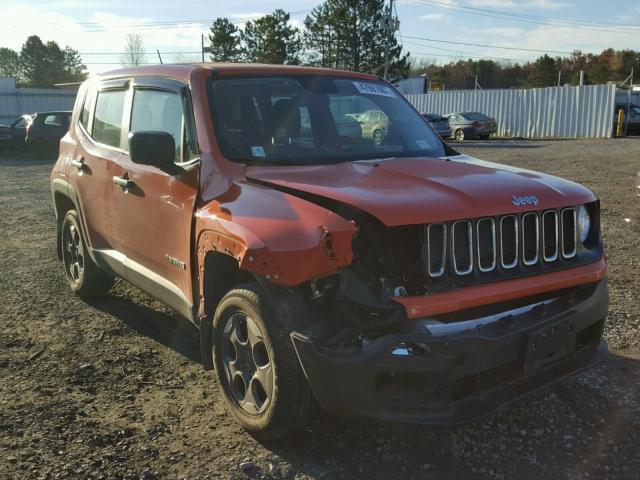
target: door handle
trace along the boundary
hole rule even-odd
[[[78,169],[80,171],[84,170],[85,166],[84,162],[84,158],[81,157],[80,160],[71,160],[70,164],[74,167]]]
[[[134,182],[125,176],[120,177],[116,176],[113,176],[112,179],[113,183],[123,188],[124,189],[131,189],[135,186],[135,182]]]

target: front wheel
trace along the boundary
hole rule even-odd
[[[225,295],[216,310],[213,323],[214,333],[214,361],[217,379],[225,402],[231,413],[244,429],[256,437],[266,440],[275,440],[286,436],[306,425],[312,402],[312,394],[298,360],[283,317],[287,315],[285,305],[279,305],[278,299],[268,293],[257,283],[250,283],[232,290]]]
[[[66,213],[61,225],[61,238],[62,258],[68,283],[73,291],[81,297],[87,299],[103,295],[107,293],[113,284],[114,279],[95,264],[88,253],[88,248],[80,228],[80,221],[76,210],[71,210]]]
[[[381,129],[376,129],[372,134],[372,141],[375,146],[381,146],[384,142],[384,133]]]
[[[465,139],[465,135],[464,130],[460,129],[458,129],[455,131],[454,138],[459,141],[463,141]]]

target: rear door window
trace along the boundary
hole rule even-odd
[[[123,115],[126,90],[106,90],[98,93],[98,97],[96,102],[94,119],[92,131],[93,138],[98,142],[118,148],[124,148],[121,141]]]

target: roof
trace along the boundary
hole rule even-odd
[[[64,110],[59,110],[55,111],[46,111],[36,112],[32,114],[25,114],[29,116],[38,115],[61,114],[67,114],[71,115],[73,113],[72,111]],[[17,115],[20,116],[25,116],[23,115]]]
[[[223,75],[322,75],[341,76],[365,79],[379,79],[375,75],[318,67],[305,67],[293,65],[283,65],[240,63],[224,63],[207,62],[201,63],[166,64],[123,68],[102,73],[97,76],[101,79],[118,78],[130,76],[142,75],[165,76],[188,81],[192,74],[197,71],[208,70]]]

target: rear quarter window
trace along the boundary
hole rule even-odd
[[[49,126],[62,127],[68,125],[67,115],[61,114],[48,114],[44,119],[43,123]]]
[[[94,140],[100,143],[118,148],[124,148],[121,143],[122,123],[126,90],[107,90],[99,92],[96,102],[92,131],[92,136]]]
[[[95,95],[96,91],[93,89],[88,89],[84,101],[79,120],[81,125],[90,133],[90,116],[91,108],[95,100]]]

